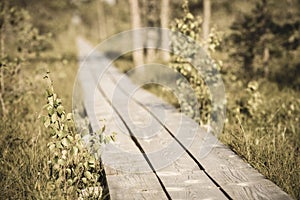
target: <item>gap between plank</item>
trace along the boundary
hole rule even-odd
[[[137,139],[132,132],[132,131],[128,126],[124,120],[123,118],[118,111],[112,104],[109,100],[107,96],[105,94],[101,87],[97,83],[97,88],[100,93],[102,94],[106,101],[107,101],[117,114],[118,116],[121,120],[123,124],[124,124],[130,135],[130,137],[135,144],[138,148],[147,162],[150,167],[157,178],[164,192],[169,200],[171,200],[171,196],[170,195],[163,184],[163,183],[160,178],[156,172],[156,171],[150,161],[147,155],[141,145],[138,141]]]
[[[209,179],[214,183],[216,187],[218,187],[223,194],[230,200],[232,200],[232,199],[226,191],[218,184],[216,180],[213,179],[201,164],[186,147],[181,143],[167,127],[159,120],[155,114],[144,105],[140,102],[134,98],[131,99],[144,109],[149,113],[150,113],[153,118],[160,124],[164,127],[164,129],[168,132],[171,137],[175,139],[175,140],[185,151],[195,163],[196,163],[200,170],[202,170]],[[106,73],[108,73],[110,79],[111,79],[116,85],[117,81],[113,76],[109,70],[107,70]],[[130,96],[129,95],[125,89],[123,87],[119,86],[120,90],[128,96]],[[122,119],[122,121],[125,125],[127,129],[129,128]],[[118,112],[119,111],[116,111],[118,114],[120,118],[121,118]],[[137,139],[134,136],[135,140]],[[139,144],[137,140],[136,142]],[[153,167],[151,164],[151,168]],[[105,98],[107,98],[106,95]],[[130,134],[132,134],[131,131]],[[98,88],[98,83],[97,86]]]

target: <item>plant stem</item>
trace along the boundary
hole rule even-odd
[[[4,41],[5,39],[5,32],[6,16],[6,3],[4,0],[3,13],[3,23],[0,32],[0,47],[1,45],[0,52],[0,58],[1,60],[4,59],[5,45]],[[4,117],[7,113],[7,111],[4,100],[3,95],[5,91],[4,76],[4,66],[5,65],[1,64],[0,69],[0,101],[2,109],[2,114]]]

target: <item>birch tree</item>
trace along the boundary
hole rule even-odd
[[[140,28],[141,26],[140,10],[138,0],[129,0],[130,6],[131,20],[132,28],[135,29]],[[133,59],[135,66],[139,66],[143,64],[143,51],[139,50],[135,50],[133,53]],[[137,33],[135,32],[133,35],[133,45],[134,49],[139,46],[141,46],[142,40],[141,36]]]
[[[103,11],[105,11],[103,3],[103,0],[98,0],[97,3],[97,7],[98,23],[98,29],[99,39],[100,41],[104,40],[107,36],[106,21],[105,12]]]
[[[169,26],[169,18],[170,10],[169,3],[170,5],[170,0],[162,0],[161,3],[161,10],[160,17],[161,27],[164,28],[168,28]],[[163,47],[167,47],[169,42],[167,32],[162,32],[162,36],[161,34],[162,39]],[[168,52],[162,52],[162,57],[163,61],[168,61],[170,57]]]
[[[203,20],[202,29],[203,35],[203,39],[205,43],[204,47],[207,51],[208,46],[207,43],[209,38],[210,28],[211,9],[211,1],[209,0],[203,0]]]

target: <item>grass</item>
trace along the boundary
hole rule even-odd
[[[295,199],[299,199],[300,195],[299,189],[300,187],[300,161],[299,154],[300,138],[299,131],[300,92],[287,88],[279,89],[276,84],[264,80],[260,84],[258,91],[262,97],[262,102],[259,106],[255,116],[246,116],[241,113],[234,113],[232,107],[228,114],[228,119],[223,133],[220,138],[222,142],[228,145],[238,154],[268,178],[274,182]],[[243,90],[237,94],[235,89],[234,91],[227,90],[228,97],[228,101],[234,101],[242,96]]]
[[[76,56],[76,48],[74,48],[75,40],[74,34],[65,31],[56,42],[53,42],[54,48],[50,51],[43,54],[37,59],[27,61],[21,71],[18,81],[21,86],[22,97],[19,102],[8,106],[10,110],[9,114],[1,119],[0,124],[1,135],[0,140],[0,188],[1,198],[8,199],[46,199],[50,196],[53,195],[47,183],[49,169],[48,162],[49,154],[47,144],[48,132],[42,127],[42,122],[38,117],[41,112],[42,108],[46,103],[46,98],[45,89],[47,88],[46,83],[43,78],[47,71],[50,71],[55,83],[54,87],[61,96],[67,110],[71,112],[72,92],[73,84],[78,66]],[[61,191],[56,191],[55,195],[57,199],[63,198]]]
[[[0,120],[0,193],[2,199],[47,199],[54,196],[58,199],[62,199],[64,194],[60,190],[53,191],[47,183],[49,168],[48,162],[49,156],[47,145],[47,132],[38,117],[46,100],[44,93],[46,86],[43,76],[47,71],[51,71],[51,76],[54,82],[54,88],[61,97],[67,112],[71,112],[72,91],[78,65],[76,55],[75,30],[68,29],[51,42],[53,49],[42,54],[38,59],[30,60],[22,67],[17,83],[22,87],[15,94],[20,97],[17,102],[7,104],[10,112]],[[251,98],[244,87],[242,82],[237,79],[231,80],[230,74],[223,75],[225,82],[228,99],[227,119],[223,133],[220,137],[221,141],[226,144],[244,159],[288,193],[295,199],[300,199],[300,159],[299,155],[300,137],[299,132],[300,92],[286,87],[279,88],[278,84],[265,80],[260,80],[258,92],[262,99],[262,103],[257,105],[255,114],[250,115],[242,111],[245,110],[244,104],[240,104],[240,99]],[[145,88],[178,108],[178,103],[170,90],[156,84],[148,84]],[[233,19],[224,11],[212,15],[212,19],[223,29],[227,29]],[[133,66],[130,55],[126,55],[115,61],[115,65],[123,72],[130,70]],[[91,30],[84,29],[86,35],[96,43],[98,41],[96,28]],[[125,21],[117,25],[121,27],[109,31],[109,35],[117,30],[127,30],[130,26],[129,22]],[[249,10],[249,3],[241,3],[246,5],[238,7],[239,1],[235,1],[233,9]],[[73,200],[72,194],[68,198]],[[124,16],[129,16],[126,12]]]

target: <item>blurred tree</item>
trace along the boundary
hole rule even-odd
[[[14,110],[13,105],[21,99],[22,95],[20,91],[24,92],[26,91],[20,89],[20,82],[21,80],[19,75],[26,59],[38,56],[40,52],[46,50],[48,47],[48,37],[40,34],[38,29],[33,26],[30,14],[27,10],[18,7],[13,4],[16,2],[4,1],[0,3],[0,102],[1,106],[0,111],[0,115],[4,116],[12,111],[7,108]]]
[[[160,21],[161,27],[163,28],[167,28],[169,27],[169,23],[170,7],[170,1],[168,0],[162,0],[161,3]],[[161,36],[162,38],[163,46],[167,47],[168,45],[168,40],[167,42],[168,36],[169,35],[165,35],[167,34],[163,32]],[[168,52],[162,52],[162,57],[163,61],[168,61],[170,56]]]
[[[297,3],[289,5],[284,1],[279,3],[274,1],[258,0],[254,8],[250,14],[243,14],[232,24],[231,29],[233,31],[228,40],[232,43],[233,50],[232,57],[242,64],[243,68],[251,77],[255,74],[262,74],[266,77],[277,68],[282,71],[284,66],[292,67],[295,64],[292,58],[299,46],[300,36],[299,32],[300,24],[299,12],[291,8]],[[285,7],[286,12],[282,12],[282,7]],[[272,71],[268,68],[272,65]]]
[[[98,21],[99,41],[100,41],[104,40],[107,36],[106,22],[105,11],[103,3],[103,0],[97,0],[97,9]]]
[[[198,62],[204,63],[202,68],[197,68],[190,63],[187,59],[193,57],[196,53],[194,48],[190,48],[192,43],[195,42],[202,46],[207,43],[208,55],[214,51],[215,47],[220,45],[220,39],[217,32],[212,32],[209,36],[208,41],[204,41],[201,36],[202,30],[201,31],[202,21],[200,17],[196,17],[189,11],[189,1],[185,0],[182,6],[184,15],[180,18],[176,18],[171,25],[171,30],[176,33],[171,42],[171,48],[174,53],[171,58],[170,66],[182,75],[185,78],[180,78],[177,82],[178,88],[181,92],[179,98],[179,102],[181,106],[181,111],[194,119],[202,125],[212,123],[211,119],[215,119],[218,117],[216,114],[219,110],[224,105],[211,105],[210,92],[206,84],[207,84],[208,80],[210,84],[216,84],[216,78],[214,70],[217,68],[220,70],[221,64],[218,60],[208,59],[210,57],[203,56],[203,58],[199,58]],[[190,39],[186,39],[176,36],[178,32],[189,38]],[[193,88],[194,93],[190,92],[189,88]],[[208,66],[214,66],[214,69]]]
[[[6,34],[5,29],[6,31],[6,26],[5,28],[8,19],[7,18],[8,16],[7,11],[8,13],[7,4],[5,1],[0,4],[0,57],[1,61],[0,68],[0,100],[2,112],[2,115],[6,115],[7,113],[6,104],[5,106],[4,97],[5,90],[4,75],[4,63],[2,63],[2,59],[4,59],[5,55],[5,45],[4,41],[5,41]]]
[[[51,32],[54,36],[60,32],[66,30],[70,23],[72,16],[73,11],[76,9],[76,5],[80,2],[83,3],[83,0],[67,0],[63,1],[59,0],[53,0],[49,1],[45,0],[14,0],[9,3],[20,8],[26,9],[32,16],[31,21],[34,27],[38,28],[41,34],[47,33]]]
[[[145,13],[147,17],[146,18],[146,27],[153,27],[158,26],[157,21],[158,21],[157,16],[157,7],[156,0],[147,0],[146,3],[146,13]],[[158,35],[159,33],[152,29],[148,31],[147,40],[147,46],[156,47],[157,47],[157,43]],[[154,48],[147,48],[146,51],[146,62],[149,63],[154,61],[156,57],[156,49]]]
[[[132,28],[135,29],[139,28],[141,27],[141,23],[140,12],[139,4],[138,0],[129,0],[130,5],[131,19]],[[135,66],[139,66],[143,64],[143,51],[139,50],[135,50],[133,53],[133,58]],[[134,33],[133,38],[134,45],[133,43],[134,48],[135,48],[141,45],[142,40],[141,36],[137,33]]]
[[[202,26],[203,40],[206,41],[209,39],[210,27],[211,10],[211,1],[209,0],[203,0],[203,21]],[[205,44],[203,48],[207,50],[207,44]]]
[[[256,7],[250,15],[244,15],[239,19],[234,22],[231,28],[235,32],[231,36],[234,44],[238,45],[243,48],[238,48],[234,55],[235,56],[242,59],[243,66],[246,71],[252,72],[253,68],[253,63],[255,56],[258,52],[256,51],[261,51],[261,49],[257,49],[263,46],[267,49],[266,44],[269,37],[266,37],[260,40],[262,36],[269,33],[270,31],[268,27],[270,27],[271,20],[271,16],[267,8],[266,1],[262,0],[261,2],[257,3]]]

